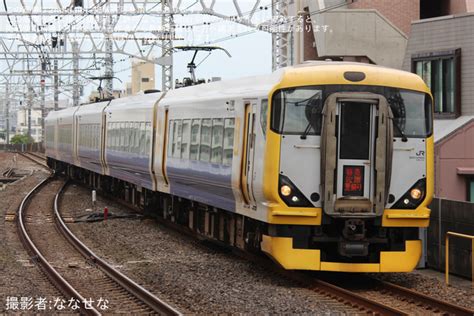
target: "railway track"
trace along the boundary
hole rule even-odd
[[[72,234],[61,218],[58,207],[60,195],[65,185],[65,180],[49,177],[36,186],[23,200],[18,210],[17,223],[20,236],[25,246],[34,260],[38,263],[49,279],[63,294],[63,301],[75,300],[82,313],[90,315],[99,315],[103,312],[118,313],[179,315],[179,312],[143,288],[98,257]]]
[[[416,314],[419,315],[429,314],[434,315],[474,315],[474,310],[453,304],[401,286],[364,275],[351,276],[349,281],[346,274],[341,277],[346,280],[331,280],[326,282],[340,287],[364,297],[374,300],[388,306],[398,309],[402,313],[406,315]],[[328,280],[327,276],[325,279]]]
[[[19,152],[17,153],[26,158],[43,167],[44,167],[49,170],[49,165],[48,167],[46,157],[30,152]]]

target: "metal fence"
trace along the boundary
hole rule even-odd
[[[430,224],[428,229],[427,248],[427,266],[441,271],[445,271],[445,236],[448,231],[464,234],[473,234],[474,230],[474,203],[439,199],[434,199],[431,205],[432,210]],[[458,238],[450,240],[449,260],[450,272],[465,277],[470,278],[472,273],[471,270],[472,264],[471,260],[472,253],[470,240]]]
[[[7,151],[24,152],[28,152],[26,151],[33,152],[44,152],[44,147],[42,142],[38,143],[24,144],[0,144],[0,151]]]

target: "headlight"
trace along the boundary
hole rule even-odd
[[[291,207],[313,207],[313,205],[296,186],[289,178],[284,175],[280,174],[279,179],[279,194],[282,199],[285,203],[287,205]]]
[[[290,195],[291,195],[292,191],[290,187],[287,185],[283,185],[282,187],[281,185],[280,191],[282,195],[286,197]]]
[[[417,200],[421,198],[422,197],[422,193],[420,189],[416,188],[415,188],[410,191],[410,196],[411,194],[412,199]]]
[[[426,179],[424,178],[419,180],[401,197],[399,199],[391,208],[394,209],[414,209],[418,207],[423,201],[426,194]]]

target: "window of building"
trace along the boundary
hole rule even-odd
[[[460,49],[457,50],[414,55],[412,59],[412,70],[422,78],[431,90],[434,100],[434,108],[435,116],[439,118],[444,117],[450,117],[454,118],[461,115],[460,84]]]
[[[200,151],[200,161],[203,161],[208,162],[210,159],[211,139],[212,127],[212,120],[210,119],[203,119],[202,121],[201,130]]]
[[[212,138],[211,162],[220,164],[222,163],[223,149],[223,142],[224,124],[224,120],[222,119],[213,119]]]
[[[145,77],[141,79],[143,83],[148,83],[150,80],[150,78],[146,77]]]
[[[474,203],[474,177],[470,178],[467,178],[467,201],[470,202]]]

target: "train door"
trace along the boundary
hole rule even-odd
[[[393,148],[393,133],[391,121],[391,111],[386,100],[383,96],[373,94],[349,93],[336,93],[327,98],[323,112],[324,118],[322,136],[322,181],[324,196],[324,211],[331,216],[370,217],[383,214],[389,188]]]
[[[255,201],[255,198],[253,192],[254,168],[255,138],[256,108],[256,100],[250,101],[245,101],[245,117],[244,121],[245,123],[243,147],[242,173],[241,176],[241,185],[243,194],[246,204],[253,205]]]
[[[340,185],[337,186],[336,197],[341,198],[345,197],[371,199],[373,187],[374,169],[374,144],[375,130],[374,126],[376,114],[376,105],[371,103],[342,101],[344,102],[338,102],[337,112],[338,122],[338,145],[337,168],[337,178]]]

